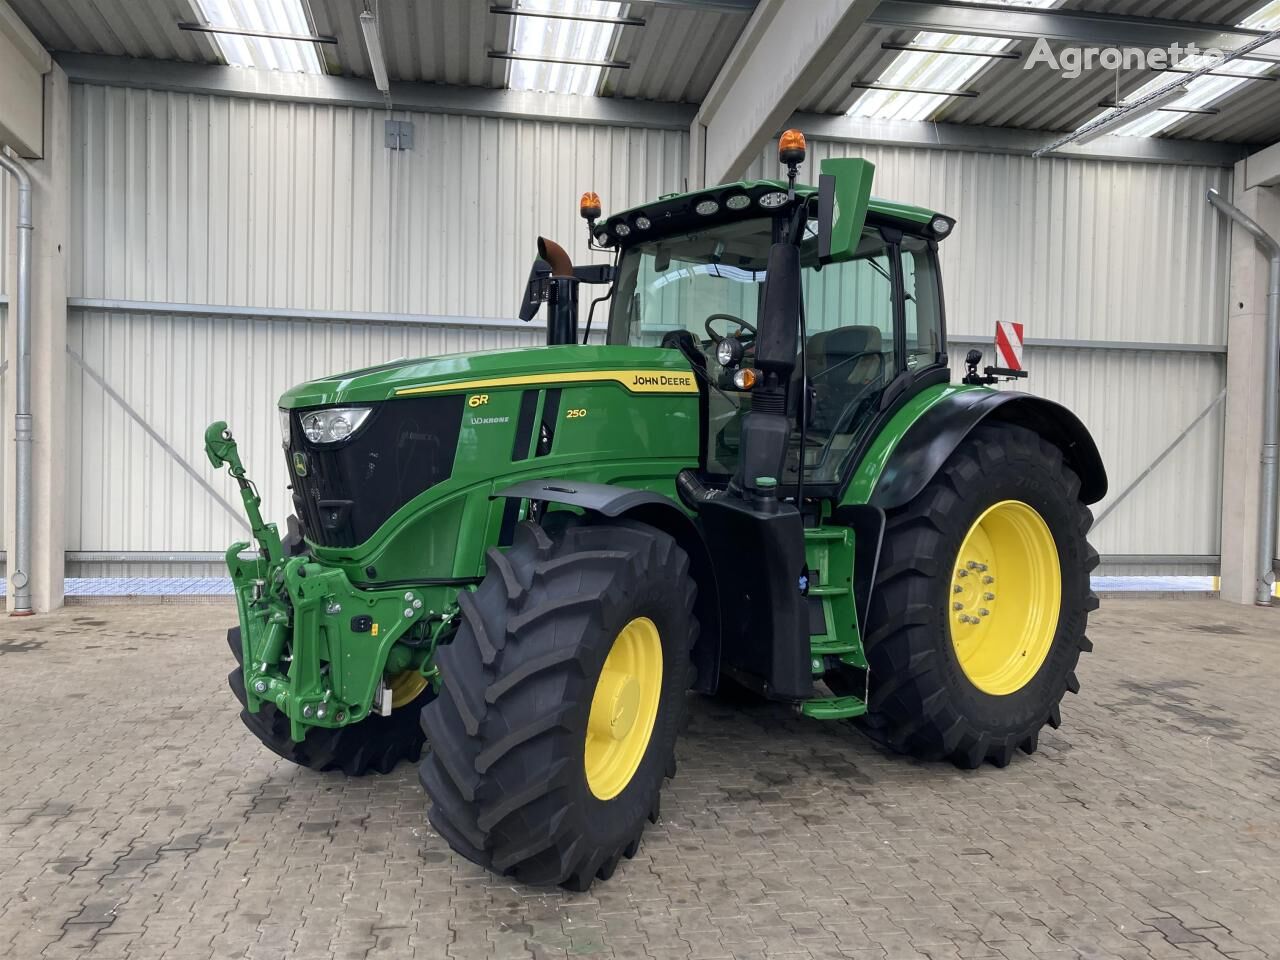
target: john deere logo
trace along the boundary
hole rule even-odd
[[[302,452],[295,452],[293,455],[293,465],[296,476],[304,478],[307,474],[307,463],[305,454]]]

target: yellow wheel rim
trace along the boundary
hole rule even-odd
[[[427,679],[417,669],[410,669],[397,674],[391,678],[388,684],[392,693],[392,708],[396,709],[411,703],[424,690],[428,683]]]
[[[1061,609],[1061,574],[1057,548],[1050,529],[1039,513],[1026,503],[1007,499],[986,509],[973,524],[959,549],[948,599],[948,626],[955,653],[966,676],[980,691],[997,696],[1012,694],[1026,686],[1038,672],[1052,647]]]
[[[663,663],[660,635],[654,623],[646,617],[638,617],[625,625],[615,639],[597,681],[590,712],[584,752],[586,779],[592,792],[599,800],[609,800],[622,792],[631,780],[645,755],[656,720],[661,691]]]

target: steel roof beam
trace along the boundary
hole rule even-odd
[[[370,80],[240,69],[226,66],[60,53],[56,58],[73,82],[194,94],[384,109],[384,99]],[[393,87],[392,107],[408,111],[540,120],[687,131],[695,113],[689,105],[406,82]],[[934,149],[974,151],[1007,154],[1029,154],[1044,144],[1046,133],[993,127],[908,121],[885,121],[799,112],[783,118],[770,135],[787,126],[797,126],[813,139]],[[1248,153],[1243,146],[1198,141],[1110,136],[1081,147],[1065,147],[1059,155],[1090,159],[1230,166]]]
[[[387,105],[371,79],[350,78],[132,58],[77,54],[57,54],[56,58],[73,82],[280,101],[334,104],[382,109]],[[691,105],[617,98],[578,96],[494,88],[464,87],[422,82],[397,82],[389,95],[391,109],[447,114],[555,120],[580,123],[687,131],[696,111]]]
[[[1147,49],[1167,48],[1176,43],[1185,46],[1193,42],[1202,49],[1215,48],[1228,52],[1266,33],[1262,31],[1195,22],[1111,14],[1080,10],[1044,9],[942,0],[883,0],[867,22],[885,28],[1035,41],[1041,38],[1076,45],[1131,47]],[[1280,51],[1251,53],[1250,59],[1280,62]]]
[[[743,30],[702,103],[691,129],[689,176],[691,186],[737,180],[760,155],[781,124],[795,111],[824,73],[839,58],[847,54],[847,45],[875,8],[877,0],[762,0]]]
[[[985,152],[1029,156],[1044,146],[1046,132],[974,125],[875,119],[810,113],[793,115],[789,123],[803,130],[811,139],[929,149]],[[1244,158],[1249,150],[1243,145],[1160,138],[1104,136],[1086,145],[1069,144],[1047,155],[1053,157],[1227,167]]]

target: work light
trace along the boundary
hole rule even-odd
[[[740,341],[733,337],[727,337],[718,343],[716,350],[716,357],[721,366],[727,368],[737,364],[743,354],[743,349]]]
[[[304,434],[311,443],[318,444],[335,443],[346,439],[358,430],[368,417],[371,408],[360,407],[358,408],[331,408],[309,411],[302,414],[302,425]]]

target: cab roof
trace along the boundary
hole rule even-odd
[[[689,192],[666,194],[653,201],[629,208],[602,218],[595,225],[595,239],[604,245],[625,246],[645,238],[647,230],[659,235],[700,222],[715,223],[772,213],[775,208],[761,198],[787,192],[788,184],[781,180],[741,180]],[[873,197],[869,201],[868,218],[888,221],[911,233],[919,233],[940,240],[951,230],[935,233],[930,226],[940,216],[953,225],[953,218],[927,208]],[[796,184],[795,190],[798,197],[807,198],[816,196],[819,188],[806,184]],[[700,213],[698,208],[709,201],[716,205],[712,213]]]

